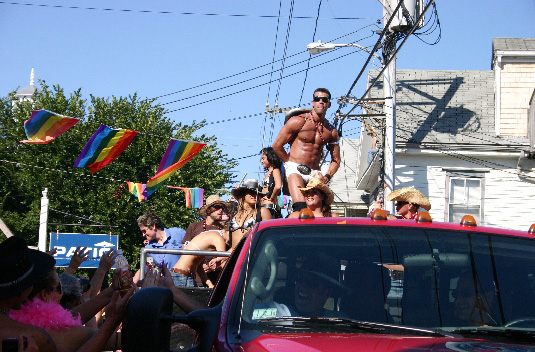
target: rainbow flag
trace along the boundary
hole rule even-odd
[[[103,124],[96,130],[96,131],[86,144],[81,153],[75,162],[73,167],[78,168],[88,167],[92,175],[110,163],[124,151],[139,132],[125,129],[113,129]]]
[[[159,165],[156,175],[147,181],[147,197],[153,193],[170,177],[179,169],[200,152],[200,150],[207,144],[197,142],[172,139],[169,144],[163,157]]]
[[[53,112],[41,109],[32,112],[32,117],[24,122],[24,128],[28,139],[20,141],[22,143],[26,143],[47,144],[68,130],[77,123],[80,119],[60,115]]]
[[[189,208],[199,208],[203,206],[204,204],[204,189],[202,188],[188,188],[184,187],[166,186],[173,189],[179,189],[184,191],[185,193],[185,197],[186,207]]]
[[[147,199],[146,192],[146,184],[132,182],[126,181],[128,187],[128,191],[132,194],[138,198],[139,202],[145,201]]]

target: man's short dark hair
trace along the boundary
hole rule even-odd
[[[322,92],[326,94],[328,94],[328,98],[331,99],[331,94],[329,90],[325,88],[318,88],[314,91],[313,96],[314,97],[316,92]]]
[[[139,226],[144,226],[148,228],[153,227],[151,226],[155,225],[157,229],[163,229],[164,227],[162,222],[160,218],[155,214],[151,212],[149,212],[140,216],[137,220],[138,227]]]

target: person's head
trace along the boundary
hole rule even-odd
[[[35,283],[43,277],[49,271],[54,268],[55,260],[52,256],[42,252],[28,248],[26,242],[23,238],[17,236],[13,236],[0,243],[0,273],[0,300],[9,298],[13,304],[12,308],[19,308],[23,301],[28,297],[32,290]]]
[[[323,313],[323,308],[326,302],[329,297],[342,297],[349,294],[350,290],[335,278],[340,270],[340,262],[326,256],[318,255],[314,255],[297,263],[299,267],[294,292],[295,308],[301,314],[307,316],[321,316]]]
[[[249,179],[244,181],[242,185],[232,190],[232,195],[238,202],[239,208],[242,208],[246,205],[251,207],[255,207],[254,206],[258,199],[258,197],[263,197],[265,194],[261,192],[262,188],[259,185],[257,180],[253,179]]]
[[[403,217],[407,217],[417,212],[420,207],[430,211],[431,205],[428,199],[419,191],[413,188],[407,187],[402,188],[391,192],[386,198],[386,200],[391,201],[395,201],[396,208],[396,212]]]
[[[454,316],[459,319],[470,323],[470,325],[483,325],[489,323],[493,320],[490,307],[495,297],[495,287],[492,280],[484,275],[477,274],[475,279],[472,271],[466,271],[458,278],[456,289],[451,293],[454,297]]]
[[[151,212],[148,212],[138,217],[137,222],[138,225],[142,234],[146,239],[150,241],[156,238],[157,232],[159,230],[163,230],[164,226],[160,218],[155,214]]]
[[[60,303],[62,296],[63,291],[62,286],[55,268],[52,268],[39,280],[33,285],[33,288],[28,298],[32,300],[35,296],[45,302],[49,302]]]
[[[318,88],[313,92],[312,106],[313,110],[320,116],[324,116],[327,110],[331,105],[331,95],[329,91],[325,88]]]
[[[79,305],[81,301],[83,291],[81,283],[81,279],[78,278],[66,273],[59,274],[59,280],[61,284],[62,290],[62,296],[60,302],[61,306],[66,309],[70,310]]]
[[[204,219],[209,219],[213,222],[218,222],[222,220],[223,214],[228,214],[230,211],[230,206],[229,202],[225,202],[217,195],[210,195],[206,200],[205,205],[199,209],[199,215]]]
[[[326,183],[321,182],[318,178],[314,177],[309,180],[306,187],[299,187],[299,189],[305,197],[305,201],[308,208],[313,209],[317,208],[321,208],[324,214],[329,215],[330,211],[330,206],[334,199],[334,195]]]
[[[260,151],[261,161],[262,166],[267,170],[270,166],[274,168],[280,168],[281,166],[281,161],[280,159],[274,151],[275,150],[271,147],[268,147],[264,148]]]

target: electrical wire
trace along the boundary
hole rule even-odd
[[[186,12],[163,11],[143,10],[126,9],[104,8],[91,7],[71,6],[57,5],[45,4],[25,3],[2,1],[0,1],[0,4],[9,5],[16,5],[40,7],[83,10],[111,11],[136,13],[159,14],[164,14],[185,15],[208,16],[212,17],[216,16],[225,17],[239,17],[262,18],[277,18],[280,16],[272,15],[263,15],[241,14],[204,13]],[[351,17],[335,17],[333,18],[324,18],[327,20],[358,20],[369,19],[371,18]],[[295,16],[294,19],[313,19],[316,17],[308,16]]]

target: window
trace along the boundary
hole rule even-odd
[[[449,172],[447,178],[447,184],[446,209],[447,213],[445,218],[450,222],[460,222],[464,215],[472,215],[479,224],[483,224],[484,221],[482,201],[484,197],[484,179],[482,173],[469,173]]]

